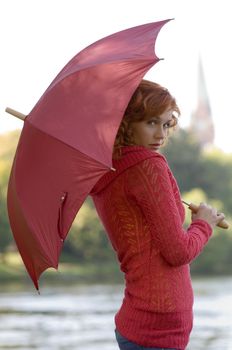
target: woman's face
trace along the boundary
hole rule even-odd
[[[173,110],[168,110],[157,117],[151,117],[150,119],[131,123],[130,129],[132,133],[132,137],[133,141],[136,145],[143,146],[154,151],[158,151],[164,142],[168,135],[168,130],[173,124],[173,120],[172,116],[173,114]]]

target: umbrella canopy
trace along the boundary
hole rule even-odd
[[[43,271],[50,267],[57,268],[60,253],[66,236],[79,209],[99,178],[112,169],[112,152],[116,134],[125,110],[133,93],[145,74],[159,59],[154,52],[154,48],[157,36],[162,26],[170,20],[164,20],[127,29],[104,38],[87,47],[74,57],[61,71],[47,89],[25,120],[11,172],[8,188],[8,210],[10,222],[14,237],[25,266],[37,289],[39,277]]]

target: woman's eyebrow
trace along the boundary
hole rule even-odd
[[[170,122],[174,119],[171,117],[165,121],[163,121],[159,118],[161,117],[157,117],[156,116],[149,118],[149,120],[154,120],[165,123],[166,123]]]

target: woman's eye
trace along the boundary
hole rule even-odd
[[[170,128],[171,126],[171,122],[166,123],[164,124],[164,128]]]
[[[153,120],[149,120],[148,123],[150,125],[156,125],[157,123],[157,121]]]
[[[164,124],[164,128],[172,128],[175,124],[174,120],[172,120],[168,121],[168,122]]]

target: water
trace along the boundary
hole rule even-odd
[[[17,290],[6,285],[0,288],[0,349],[47,350],[116,350],[117,346],[114,337],[114,315],[121,302],[123,291],[121,285],[90,285],[82,286],[78,285],[42,287],[42,292],[40,296],[31,288]],[[214,279],[194,280],[195,300],[195,317],[194,328],[188,350],[232,350],[232,278],[212,278]]]

